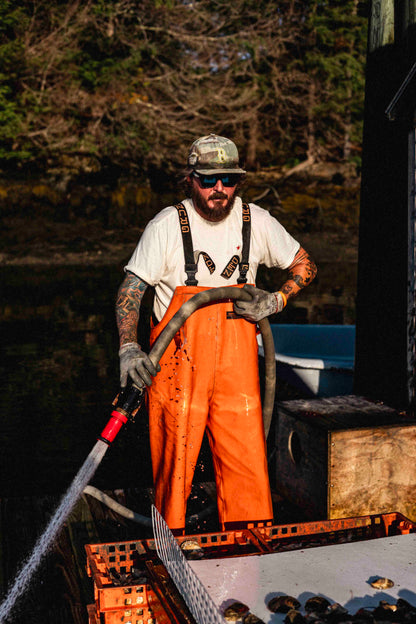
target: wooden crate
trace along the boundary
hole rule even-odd
[[[348,395],[322,399],[285,401],[277,404],[277,422],[275,426],[276,459],[271,478],[278,490],[289,500],[304,510],[306,517],[312,519],[333,519],[397,511],[412,520],[416,520],[416,423],[407,416],[384,405],[368,401],[360,397]]]

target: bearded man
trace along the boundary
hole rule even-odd
[[[289,298],[293,297],[316,276],[316,267],[309,255],[269,212],[253,204],[244,203],[237,193],[246,172],[240,167],[237,146],[227,138],[211,134],[195,141],[190,148],[185,175],[189,197],[179,204],[165,208],[148,224],[125,270],[126,276],[119,290],[116,309],[120,340],[120,382],[125,386],[129,377],[138,386],[148,386],[149,427],[156,506],[175,534],[184,534],[186,507],[205,430],[211,447],[215,473],[219,519],[222,530],[269,525],[274,521],[269,482],[259,383],[256,323],[269,315],[281,312]],[[200,308],[190,316],[167,348],[156,369],[148,356],[137,343],[137,327],[143,295],[149,284],[155,291],[151,339],[152,344],[181,305],[195,294],[208,288],[231,286],[244,287],[252,297],[250,302],[223,300]],[[271,293],[254,287],[259,264],[288,270],[287,277],[279,291]]]

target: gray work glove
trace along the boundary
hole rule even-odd
[[[160,370],[159,363],[156,368],[149,357],[140,347],[137,343],[133,342],[124,344],[119,350],[120,364],[120,384],[123,389],[127,385],[127,380],[129,375],[137,386],[142,387],[145,385],[149,386],[153,383],[151,376],[155,376]]]
[[[253,322],[257,322],[268,316],[282,311],[284,304],[283,298],[280,292],[272,293],[259,289],[251,285],[245,285],[243,289],[245,291],[252,295],[252,300],[248,302],[240,300],[234,301],[234,311],[248,320]]]

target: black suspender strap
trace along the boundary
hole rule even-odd
[[[190,286],[197,286],[198,283],[195,276],[199,266],[195,263],[192,238],[188,215],[184,205],[181,203],[174,206],[177,210],[178,214],[182,237],[183,242],[185,262],[184,269],[187,275],[187,280],[185,281],[185,285]]]
[[[177,209],[183,242],[185,263],[184,268],[187,278],[184,285],[191,286],[197,286],[198,282],[195,276],[199,266],[195,262],[192,238],[188,215],[183,203],[180,203],[174,206]],[[249,269],[250,237],[251,239],[251,214],[249,205],[245,202],[242,207],[242,247],[241,262],[238,264],[240,275],[236,283],[243,284],[247,282],[247,273]],[[225,277],[229,277],[233,271],[229,275]]]
[[[251,214],[249,205],[245,202],[242,207],[242,218],[243,222],[242,229],[242,249],[241,262],[239,263],[239,267],[240,275],[237,281],[238,284],[243,284],[247,282],[246,276],[249,269],[250,237],[251,239]]]

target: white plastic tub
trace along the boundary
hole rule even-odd
[[[290,324],[271,324],[274,339],[277,370],[277,380],[283,379],[307,396],[314,396],[321,397],[351,394],[353,389],[353,380],[355,345],[355,325],[312,325]],[[259,353],[263,357],[263,350],[260,335],[259,340]]]

